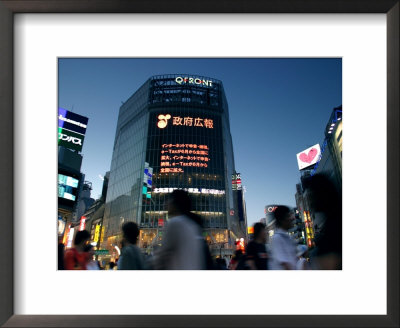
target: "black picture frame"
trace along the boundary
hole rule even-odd
[[[2,263],[0,267],[0,324],[6,327],[156,327],[168,326],[179,327],[307,327],[399,327],[399,153],[399,28],[399,17],[400,7],[399,0],[222,0],[218,1],[210,0],[195,1],[181,0],[132,0],[94,0],[90,1],[54,0],[23,1],[15,0],[0,0],[0,148],[2,152],[0,159],[0,218],[0,258]],[[291,315],[250,315],[227,316],[219,315],[207,316],[169,315],[134,316],[88,315],[14,315],[13,240],[13,202],[15,198],[13,183],[13,54],[13,18],[15,13],[385,13],[387,18],[387,252],[387,315],[309,315],[305,316]]]

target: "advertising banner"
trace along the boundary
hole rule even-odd
[[[59,108],[58,113],[58,145],[74,150],[81,151],[82,149],[84,139],[88,122],[88,118],[66,110],[62,108]]]
[[[301,170],[311,166],[317,163],[319,159],[321,152],[320,146],[321,145],[317,144],[297,154],[297,158],[299,170]]]
[[[67,176],[62,174],[58,174],[58,197],[60,197],[68,200],[75,201],[78,193],[78,188],[79,180],[70,176]]]
[[[84,139],[84,135],[73,132],[59,127],[58,130],[58,145],[61,146],[79,151],[83,150],[82,149]]]
[[[241,182],[241,178],[240,173],[235,173],[237,174],[232,174],[232,190],[241,190],[242,188]]]
[[[58,118],[58,127],[72,131],[81,134],[85,134],[88,122],[88,118],[77,114],[66,110],[62,108],[59,108],[58,113],[59,113]]]

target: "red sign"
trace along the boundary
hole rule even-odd
[[[85,224],[86,218],[87,217],[82,216],[80,222],[79,231],[83,231],[85,228],[86,222]]]
[[[164,219],[160,218],[158,220],[158,225],[159,227],[163,227],[164,225]]]

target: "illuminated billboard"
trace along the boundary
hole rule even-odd
[[[210,87],[214,86],[211,84],[214,83],[210,80],[207,80],[196,77],[183,77],[179,76],[175,78],[175,82],[180,85],[183,84],[192,84]]]
[[[311,166],[317,163],[320,157],[321,151],[320,146],[321,145],[317,144],[297,154],[297,158],[299,170],[301,170]]]
[[[241,178],[240,173],[234,173],[236,174],[232,174],[232,190],[241,190],[242,188],[241,182]]]
[[[79,134],[59,127],[58,130],[58,145],[61,146],[79,151],[81,151],[83,144],[84,139],[84,135]]]
[[[265,206],[264,210],[265,216],[265,221],[267,226],[269,226],[275,222],[275,219],[274,212],[279,205],[272,204],[274,205],[269,205]]]
[[[81,231],[85,230],[86,222],[87,217],[86,219],[86,217],[82,216],[80,220],[79,231]]]
[[[213,120],[208,118],[204,118],[187,116],[173,116],[173,117],[169,114],[159,114],[158,117],[157,127],[161,129],[165,128],[168,124],[169,121],[172,117],[172,125],[178,126],[197,127],[201,127],[206,128],[213,129]]]
[[[75,201],[78,193],[78,190],[79,180],[70,176],[67,176],[62,174],[58,174],[58,197],[72,201]]]
[[[202,169],[209,169],[211,158],[210,153],[209,142],[215,139],[215,136],[219,135],[219,131],[215,130],[215,117],[204,116],[200,114],[196,115],[182,115],[181,113],[171,114],[162,114],[158,113],[155,117],[156,127],[161,131],[156,133],[164,138],[157,138],[156,142],[159,146],[159,162],[154,164],[154,166],[160,166],[159,173],[182,173],[189,170],[190,171],[197,168]],[[204,143],[199,143],[197,138],[200,134],[208,137],[200,139]],[[176,135],[185,135],[187,140],[178,139]]]
[[[83,143],[88,121],[88,118],[68,111],[59,107],[58,116],[58,145],[75,150],[80,151],[82,150]]]

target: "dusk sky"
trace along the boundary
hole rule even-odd
[[[85,179],[93,184],[92,197],[97,198],[101,194],[102,182],[101,178],[110,167],[117,120],[120,106],[152,75],[171,74],[198,75],[215,78],[222,81],[228,102],[236,172],[240,173],[246,190],[245,197],[246,201],[248,226],[264,217],[264,206],[270,204],[284,204],[295,207],[296,184],[301,179],[297,163],[296,154],[305,149],[324,140],[324,130],[333,108],[342,104],[342,62],[340,58],[280,59],[269,58],[255,59],[228,58],[198,59],[194,58],[162,59],[119,58],[77,59],[59,59],[58,94],[58,106],[89,118],[82,152],[83,158],[81,172],[85,174]]]

